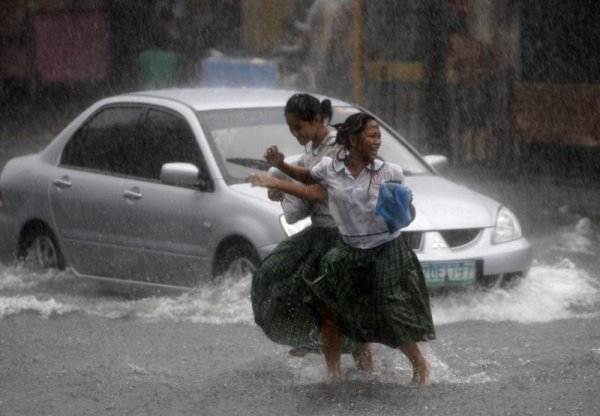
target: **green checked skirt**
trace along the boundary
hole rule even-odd
[[[392,347],[403,347],[412,341],[426,341],[436,338],[425,279],[419,262],[415,254],[406,244],[401,236],[392,241],[370,249],[357,249],[343,243],[330,250],[321,261],[321,274],[309,283],[312,292],[334,311],[345,335],[358,342],[379,343]]]
[[[313,281],[319,274],[319,266],[322,258],[331,248],[340,243],[339,234],[336,228],[325,228],[312,226],[281,242],[257,267],[252,280],[251,298],[255,321],[272,341],[293,347],[302,348],[310,352],[321,353],[323,349],[321,337],[321,322],[324,309],[323,304],[315,297],[306,281]],[[343,338],[343,352],[352,352],[356,346],[347,338]]]

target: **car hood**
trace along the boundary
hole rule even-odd
[[[463,186],[450,181],[440,176],[407,176],[406,185],[413,190],[413,199],[417,212],[416,219],[405,230],[410,231],[417,231],[489,227],[494,225],[496,214],[499,208],[500,204],[492,199]],[[266,189],[262,187],[256,187],[244,183],[231,185],[230,189],[252,198],[260,200],[269,205],[279,207],[280,203],[269,200]]]
[[[466,187],[450,181],[440,176],[406,176],[406,185],[413,190],[413,200],[417,213],[415,220],[407,227],[407,231],[417,231],[451,229],[478,228],[494,226],[496,214],[500,205],[497,201],[476,192]]]
[[[280,206],[280,203],[278,202],[271,201],[268,197],[266,188],[257,186],[253,186],[248,183],[240,183],[236,184],[230,185],[230,189],[234,191],[259,200],[274,206]]]

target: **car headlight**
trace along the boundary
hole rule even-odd
[[[498,211],[495,228],[493,233],[492,242],[494,244],[498,244],[514,240],[520,238],[522,235],[521,227],[515,215],[506,207],[501,207]]]
[[[309,216],[296,222],[290,225],[286,220],[284,215],[280,215],[280,222],[285,233],[289,237],[301,231],[305,228],[311,225],[311,220]]]

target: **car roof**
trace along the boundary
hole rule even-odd
[[[127,98],[128,96],[141,97],[151,97],[176,101],[184,104],[192,108],[196,111],[235,108],[280,107],[284,106],[287,101],[292,95],[301,91],[289,90],[261,88],[224,88],[179,88],[158,90],[142,91],[120,96],[118,98]],[[331,100],[333,106],[352,106],[348,102],[318,94],[310,94],[321,100],[327,98]]]

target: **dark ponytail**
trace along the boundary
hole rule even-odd
[[[288,99],[284,111],[285,114],[296,114],[300,120],[309,122],[314,120],[317,115],[320,115],[324,124],[332,119],[333,111],[331,102],[329,99],[325,99],[321,102],[315,97],[309,94],[300,93],[294,95]]]

